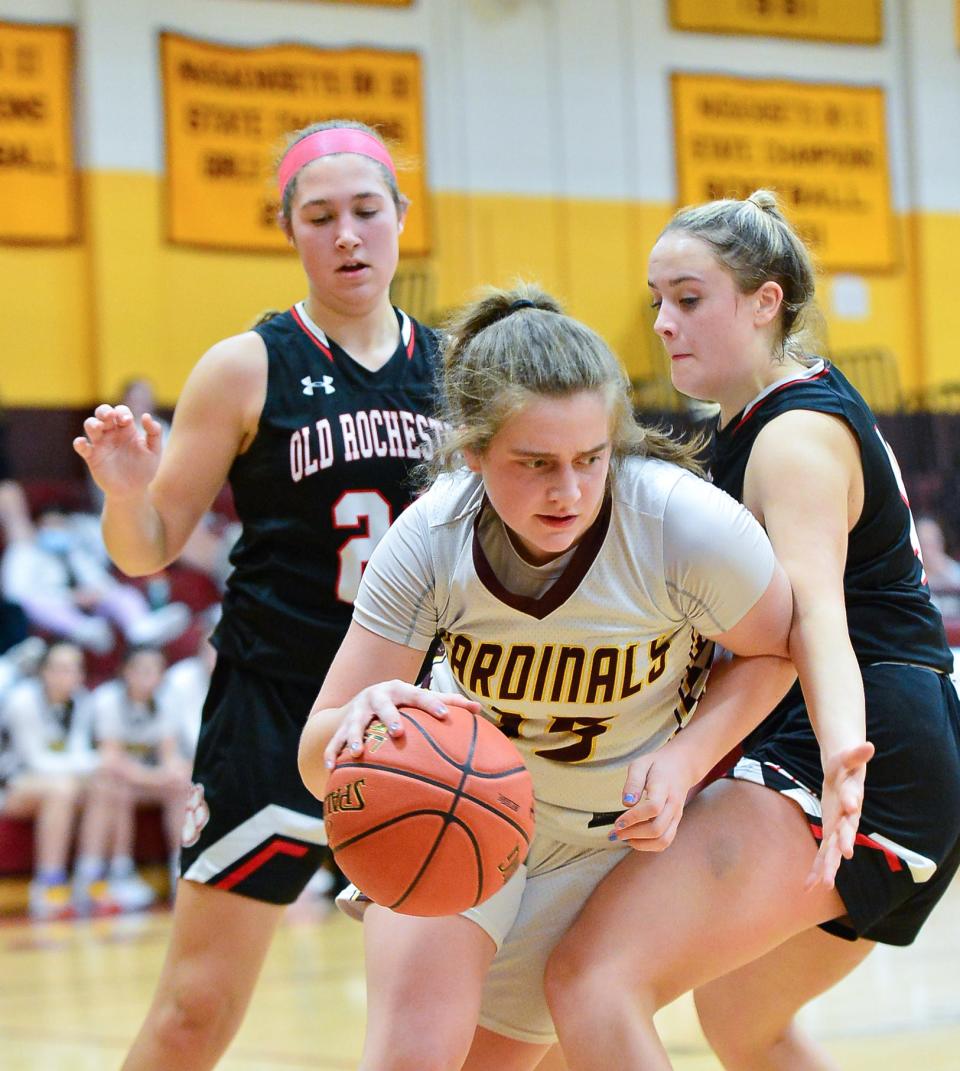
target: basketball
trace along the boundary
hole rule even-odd
[[[520,754],[511,741],[491,723],[463,708],[451,707],[447,720],[438,720],[418,709],[400,708],[405,731],[401,738],[391,738],[382,722],[375,721],[366,729],[364,754],[358,758],[344,752],[330,776],[323,806],[329,845],[342,872],[372,901],[404,914],[430,916],[455,914],[481,903],[501,889],[525,859],[534,828],[533,782]]]

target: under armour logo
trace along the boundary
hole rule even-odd
[[[310,376],[304,376],[300,381],[303,386],[303,394],[309,397],[313,396],[315,392],[315,388],[322,388],[325,394],[329,395],[334,393],[333,378],[328,375],[324,375],[321,380],[316,381],[311,380]]]

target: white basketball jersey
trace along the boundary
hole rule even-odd
[[[636,757],[660,746],[687,723],[703,690],[714,646],[706,637],[731,629],[764,593],[775,563],[767,537],[755,519],[729,496],[680,468],[660,461],[631,458],[611,473],[611,489],[599,518],[574,551],[563,570],[541,596],[518,595],[509,577],[495,574],[489,558],[503,564],[510,556],[483,550],[498,529],[478,522],[488,506],[480,479],[469,472],[442,478],[400,516],[376,549],[366,569],[355,604],[355,618],[365,629],[424,652],[439,635],[446,655],[435,667],[434,688],[458,692],[482,705],[485,713],[518,745],[534,778],[538,829],[573,844],[605,844],[614,818],[621,812],[626,766]]]

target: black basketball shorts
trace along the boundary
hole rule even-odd
[[[841,861],[835,883],[849,917],[824,924],[822,929],[851,941],[859,937],[893,945],[910,945],[960,866],[960,702],[951,678],[924,668],[884,663],[863,668],[868,737],[877,750],[867,769],[864,803],[853,859]],[[823,836],[820,802],[822,779],[819,749],[804,708],[800,705],[783,717],[775,716],[774,729],[763,725],[746,745],[744,756],[727,776],[759,783],[789,796],[802,807],[816,840]]]
[[[275,904],[294,902],[327,853],[321,803],[304,787],[297,768],[297,752],[302,728],[319,690],[319,682],[292,681],[261,675],[220,655],[215,666],[204,708],[182,840],[181,871],[184,878]],[[329,663],[322,656],[320,682]]]

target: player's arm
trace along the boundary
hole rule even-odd
[[[790,636],[790,655],[797,669],[810,719],[819,744],[824,774],[824,840],[816,877],[829,883],[841,856],[851,856],[859,818],[867,763],[874,749],[866,740],[863,680],[849,637],[843,581],[849,532],[859,517],[863,498],[863,478],[859,444],[849,428],[841,419],[817,412],[797,411],[783,414],[766,427],[755,442],[745,480],[744,500],[762,521],[791,582],[795,606]]]
[[[786,657],[792,610],[791,589],[784,569],[776,562],[770,582],[758,601],[732,629],[709,636],[735,657],[721,659],[711,668],[708,686],[687,726],[669,745],[675,756],[687,765],[690,785],[698,784],[722,758],[733,750],[758,726],[789,690],[797,675],[794,664]]]
[[[682,544],[688,566],[676,574],[675,585],[686,594],[688,608],[702,634],[722,645],[734,657],[722,660],[711,669],[708,686],[687,726],[659,750],[644,755],[631,764],[625,781],[623,801],[630,808],[615,825],[615,836],[639,850],[659,851],[669,846],[678,828],[689,791],[769,713],[796,679],[795,669],[786,656],[792,613],[792,594],[786,574],[773,555],[769,541],[754,518],[725,494],[689,484],[683,494],[694,491],[704,499],[699,508],[690,500],[678,514],[711,519],[694,530],[672,528],[671,545]]]
[[[266,349],[260,337],[250,332],[219,342],[202,357],[189,376],[177,406],[168,442],[161,448],[161,425],[146,415],[141,433],[127,407],[102,405],[84,423],[85,436],[74,440],[74,447],[84,459],[105,495],[102,523],[105,541],[112,559],[127,575],[146,575],[158,570],[177,558],[192,531],[221,488],[235,457],[246,447],[255,433],[266,390]]]
[[[782,415],[766,427],[756,441],[746,473],[744,495],[747,504],[763,524],[792,585],[795,608],[790,635],[790,653],[798,671],[814,729],[825,755],[864,740],[864,705],[862,677],[849,637],[843,584],[849,530],[857,516],[851,517],[851,501],[858,497],[855,481],[863,482],[858,444],[849,428],[838,419],[821,413],[797,411]]]
[[[353,621],[329,670],[301,735],[298,760],[300,773],[306,787],[318,798],[323,797],[329,772],[341,750],[347,746],[353,756],[362,754],[365,728],[374,720],[380,720],[394,737],[403,734],[398,706],[414,706],[442,719],[447,716],[447,704],[454,703],[479,713],[480,706],[456,694],[427,691],[412,684],[421,670],[425,652],[384,638]]]

